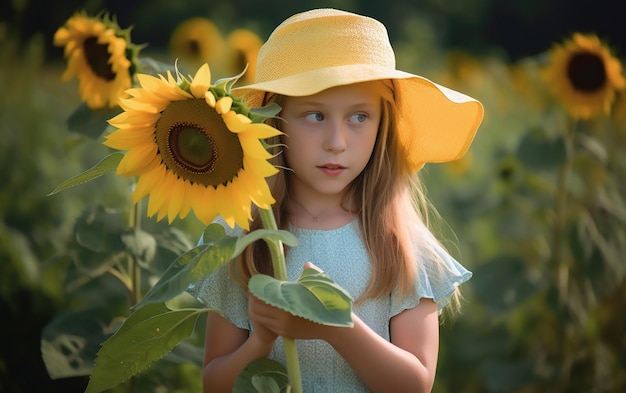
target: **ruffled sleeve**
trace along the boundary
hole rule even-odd
[[[231,280],[229,269],[229,264],[224,264],[210,275],[191,285],[186,291],[199,300],[205,307],[219,310],[220,314],[236,326],[240,328],[250,330],[251,328],[247,312],[248,302],[245,292],[242,288]],[[241,228],[232,229],[219,219],[215,221],[225,226],[227,234],[235,236],[241,233]],[[203,243],[201,238],[198,244]]]
[[[392,305],[391,316],[397,315],[404,310],[416,307],[419,303],[420,299],[425,298],[432,299],[437,303],[439,312],[450,303],[450,300],[457,286],[467,281],[472,277],[472,273],[463,266],[444,250],[442,249],[436,251],[442,262],[440,266],[431,258],[422,258],[418,267],[418,279],[415,284],[415,292],[399,300],[397,291],[392,292]]]

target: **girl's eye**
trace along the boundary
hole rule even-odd
[[[351,118],[352,120],[353,121],[357,123],[362,123],[366,121],[367,117],[367,115],[362,113],[356,113],[358,114],[353,114]]]
[[[312,113],[306,114],[305,118],[310,121],[313,122],[320,122],[324,120],[324,117],[322,113],[318,112],[314,112]]]

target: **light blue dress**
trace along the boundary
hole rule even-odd
[[[353,299],[357,299],[364,293],[371,271],[369,258],[361,238],[358,220],[331,230],[315,230],[290,227],[291,232],[298,238],[298,246],[288,250],[286,263],[288,279],[294,281],[301,275],[304,263],[310,261],[324,271],[338,284],[350,293]],[[404,310],[416,307],[421,298],[434,299],[440,310],[447,305],[456,286],[469,280],[473,274],[443,251],[441,255],[446,265],[444,271],[433,278],[432,261],[420,260],[419,281],[415,283],[416,292],[399,300],[394,292],[388,297],[365,301],[352,309],[366,324],[381,336],[389,341],[389,320]],[[296,343],[300,360],[303,392],[308,393],[327,392],[369,392],[343,358],[329,344],[321,340],[298,340]],[[227,266],[224,266],[210,276],[190,287],[189,292],[196,297],[205,305],[222,311],[224,317],[238,327],[248,330],[252,329],[247,313],[247,299],[242,289],[231,282]],[[282,341],[278,340],[270,357],[286,365]]]

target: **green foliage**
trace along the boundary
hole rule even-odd
[[[192,247],[190,240],[178,229],[166,226],[153,233],[129,227],[125,214],[117,210],[94,206],[89,208],[77,219],[74,229],[74,241],[69,245],[63,261],[69,261],[66,266],[65,288],[83,302],[53,320],[43,329],[42,342],[42,355],[51,378],[90,375],[93,369],[93,361],[102,343],[122,325],[128,312],[128,302],[137,292],[136,285],[143,287],[162,273],[175,257]],[[143,278],[136,282],[137,269],[143,270]]]
[[[101,305],[71,313],[61,314],[45,327],[42,332],[41,351],[44,362],[48,365],[48,372],[51,378],[63,378],[89,375],[92,371],[94,355],[98,350],[99,346],[117,326],[108,310]]]
[[[311,321],[331,326],[353,327],[352,317],[351,319],[352,299],[345,290],[333,282],[329,276],[312,268],[306,268],[297,282],[287,282],[278,280],[271,276],[258,274],[251,277],[248,285],[250,292],[263,301],[274,306]]]
[[[190,337],[192,333],[200,311],[196,309],[178,310],[171,311],[163,304],[150,304],[137,310],[129,316],[124,323],[111,338],[104,342],[96,360],[96,364],[91,376],[86,392],[100,392],[115,387],[130,377],[148,368],[152,363],[166,355],[181,341]]]
[[[233,391],[237,393],[279,393],[288,391],[288,376],[284,366],[274,360],[263,358],[250,362],[238,377]]]
[[[105,157],[92,168],[63,182],[54,189],[49,195],[53,195],[68,188],[75,186],[94,179],[108,172],[115,170],[123,157],[123,153],[115,152]]]
[[[480,131],[490,136],[476,143],[472,173],[481,177],[457,178],[448,164],[439,170],[430,167],[428,175],[439,182],[457,181],[458,187],[446,188],[446,194],[440,194],[438,184],[433,184],[434,199],[458,236],[463,258],[475,274],[467,288],[464,312],[454,325],[442,331],[441,365],[438,372],[438,392],[532,392],[555,391],[580,392],[612,392],[624,389],[626,382],[620,371],[626,365],[623,355],[626,348],[613,329],[626,327],[614,300],[625,292],[626,270],[622,257],[626,251],[626,224],[624,206],[626,163],[621,152],[626,146],[625,123],[616,116],[581,122],[570,120],[560,106],[543,95],[543,86],[531,84],[539,66],[538,59],[527,59],[524,64],[528,86],[535,101],[530,100],[511,85],[510,77],[492,82],[499,87],[481,97],[495,118]],[[503,97],[508,94],[508,113],[489,100]],[[494,147],[494,154],[480,155],[485,146]],[[491,76],[503,75],[492,71]]]
[[[92,370],[87,392],[99,392],[115,387],[135,375],[144,371],[168,353],[182,341],[189,338],[201,313],[220,310],[196,309],[169,310],[163,302],[171,300],[188,289],[190,285],[202,279],[243,251],[247,245],[260,239],[278,241],[283,241],[287,244],[296,245],[295,237],[287,231],[258,230],[240,237],[227,236],[221,224],[210,224],[205,231],[202,244],[182,253],[161,275],[142,300],[133,307],[135,311],[123,321],[121,326],[102,346],[98,352],[95,366]],[[306,269],[297,284],[272,279],[269,283],[257,275],[251,280],[250,289],[262,299],[274,304],[283,305],[286,310],[320,323],[338,326],[351,326],[351,298],[327,276],[312,269]],[[85,219],[90,225],[77,225],[80,234],[87,231],[79,245],[109,256],[101,259],[100,269],[89,269],[89,273],[108,271],[120,262],[120,253],[129,255],[135,259],[140,255],[154,255],[154,252],[145,253],[146,247],[134,247],[141,242],[123,242],[125,231],[111,223],[111,217],[101,209],[95,213],[96,219]],[[60,354],[61,350],[48,353],[44,358],[50,361]],[[275,384],[263,376],[252,384]],[[280,287],[279,292],[270,289]]]
[[[161,276],[158,282],[153,285],[136,308],[150,303],[167,301],[184,292],[193,284],[212,273],[218,268],[237,256],[250,244],[261,239],[272,239],[292,246],[297,244],[296,239],[290,232],[284,231],[258,230],[239,237],[227,236],[223,227],[217,223],[208,225],[204,232],[202,244],[184,253],[173,262]]]

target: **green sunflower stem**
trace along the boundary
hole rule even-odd
[[[557,285],[560,304],[564,306],[568,290],[568,280],[570,265],[565,248],[564,239],[566,239],[567,223],[567,218],[568,189],[567,184],[570,173],[572,169],[572,158],[574,147],[574,138],[576,123],[573,123],[570,128],[566,129],[563,136],[565,145],[566,157],[564,162],[559,169],[557,180],[557,186],[555,200],[555,215],[553,240],[554,260],[557,266]]]
[[[139,303],[141,299],[141,268],[134,257],[131,257],[129,264],[129,271],[131,275],[131,305],[133,306]],[[134,231],[138,231],[141,227],[141,200],[136,203],[133,203],[130,216],[130,226]]]
[[[302,389],[300,367],[298,355],[295,340],[283,337],[284,348],[286,353],[287,369],[289,380],[291,387],[291,392],[296,393],[302,393]],[[281,241],[267,240],[268,247],[271,255],[274,272],[275,279],[287,281],[286,265],[283,245]],[[260,209],[260,215],[265,228],[271,230],[278,230],[272,209]]]

